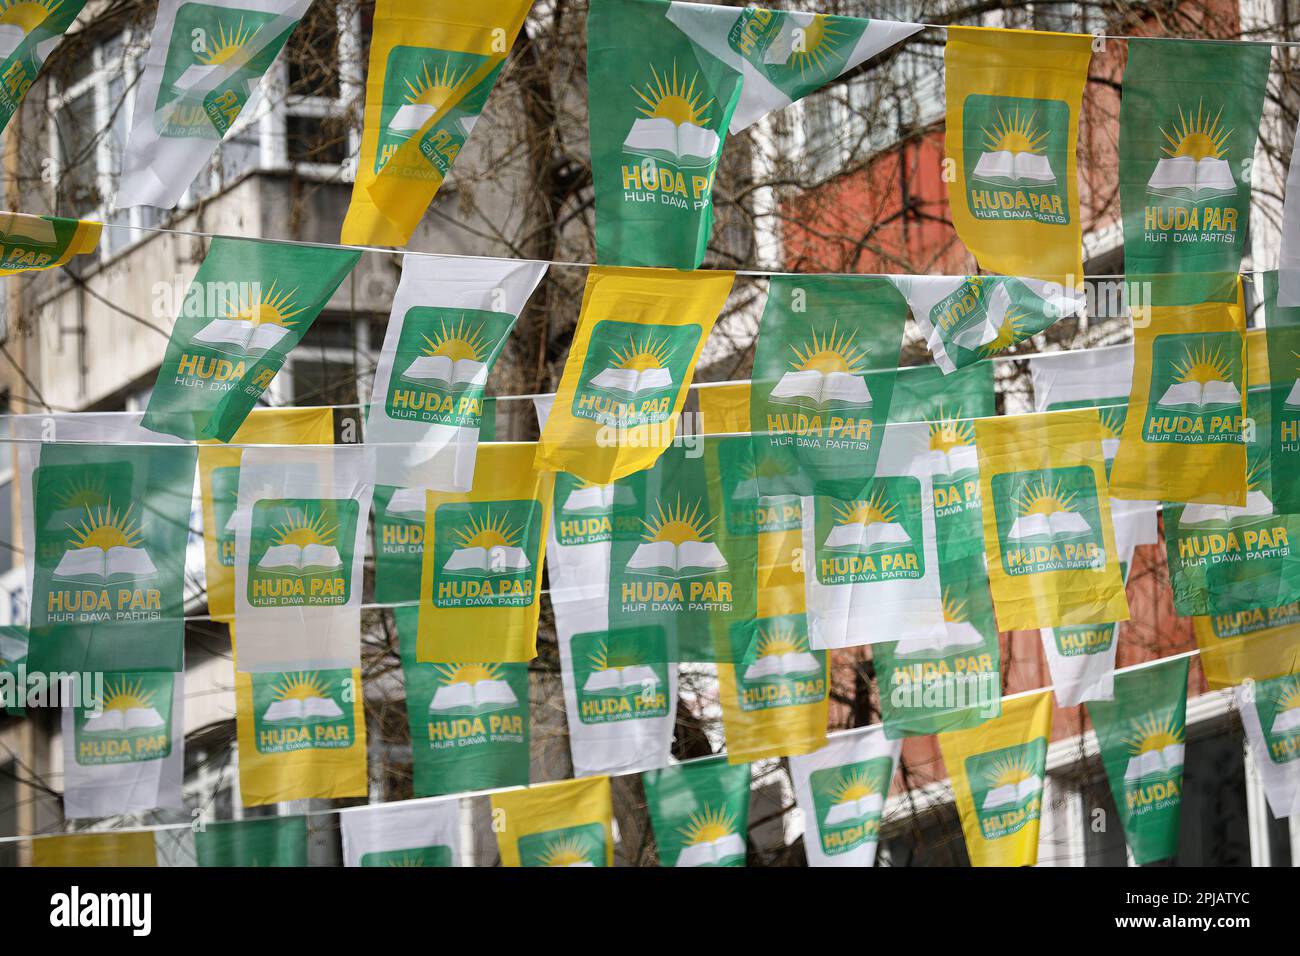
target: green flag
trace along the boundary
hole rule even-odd
[[[1186,708],[1189,658],[1115,674],[1113,701],[1088,701],[1086,706],[1098,738],[1102,759],[1121,821],[1135,861],[1141,865],[1173,857],[1177,852],[1183,778]]]
[[[202,867],[304,867],[308,865],[308,829],[306,816],[276,816],[241,821],[210,823],[195,831],[195,843],[198,865]]]
[[[1284,513],[1300,513],[1300,383],[1300,307],[1281,307],[1278,299],[1279,285],[1278,272],[1264,272],[1262,284],[1264,296],[1270,395],[1270,410],[1269,457],[1272,480],[1272,501],[1275,508]]]
[[[666,867],[745,866],[750,796],[751,764],[729,765],[724,755],[645,772],[642,777],[661,865]]]
[[[191,440],[210,439],[229,441],[275,377],[291,349],[297,345],[359,258],[359,252],[282,243],[216,238],[179,305],[176,321],[142,424],[145,428]]]
[[[418,601],[423,559],[423,539],[425,524],[426,494],[424,488],[401,488],[389,485],[376,485],[373,499],[374,515],[375,602],[382,604],[398,604]]]
[[[45,61],[58,46],[63,36],[85,5],[85,0],[32,0],[32,2],[6,2],[0,14],[0,132],[18,109]]]

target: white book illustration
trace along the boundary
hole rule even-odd
[[[0,659],[10,663],[22,660],[27,656],[28,649],[26,644],[20,641],[0,635]]]
[[[658,541],[642,543],[636,549],[626,566],[628,571],[640,571],[646,573],[660,573],[670,577],[684,577],[708,573],[727,568],[726,560],[717,545],[711,542],[687,540],[676,546],[672,541]]]
[[[1124,781],[1128,783],[1152,775],[1168,775],[1181,768],[1184,760],[1184,744],[1170,744],[1162,749],[1146,751],[1131,758],[1128,763],[1124,775]]]
[[[421,127],[436,115],[437,107],[430,104],[408,103],[401,106],[394,114],[388,124],[388,132],[394,135],[408,137],[415,134]]]
[[[749,681],[821,672],[822,667],[810,652],[791,652],[783,654],[763,656],[747,667],[744,673],[744,680]]]
[[[65,551],[53,573],[55,578],[94,577],[105,579],[115,575],[147,576],[157,573],[157,569],[144,548],[136,547],[116,546],[105,550],[93,547]]]
[[[568,512],[577,511],[599,511],[608,510],[615,505],[633,504],[636,498],[629,487],[612,484],[603,486],[592,485],[574,489],[566,498],[561,510]]]
[[[1237,388],[1230,382],[1210,380],[1203,383],[1195,381],[1178,382],[1168,387],[1156,404],[1164,406],[1175,406],[1186,405],[1201,408],[1213,405],[1241,405],[1241,395]]]
[[[829,549],[871,550],[871,549],[911,543],[911,539],[906,530],[900,523],[873,521],[865,524],[852,523],[835,526],[826,537],[823,546]]]
[[[1026,778],[1016,783],[1010,783],[994,788],[987,793],[981,808],[984,812],[997,807],[1013,806],[1038,793],[1042,787],[1042,779],[1035,775]]]
[[[614,391],[634,395],[644,392],[666,389],[673,385],[671,373],[667,368],[649,368],[639,371],[631,369],[608,367],[593,377],[590,382],[590,387],[610,391]]]
[[[665,117],[638,118],[633,124],[623,144],[623,150],[656,158],[662,158],[684,166],[708,166],[719,152],[721,141],[716,132],[690,123],[674,124],[672,120]]]
[[[413,488],[400,488],[393,493],[389,500],[385,510],[387,514],[420,518],[425,517],[427,497],[426,490],[422,486]]]
[[[429,711],[444,711],[460,708],[477,709],[502,709],[518,705],[518,699],[507,681],[492,678],[470,682],[459,681],[439,687],[432,698]]]
[[[421,355],[410,364],[402,374],[403,379],[420,384],[439,382],[450,388],[480,386],[486,383],[488,376],[488,368],[486,364],[472,359],[464,358],[454,361],[447,356],[437,355]]]
[[[937,658],[982,645],[983,638],[975,627],[968,622],[945,622],[945,634],[937,637],[911,637],[898,642],[894,652],[896,657],[905,658]]]
[[[1230,196],[1236,194],[1237,188],[1229,163],[1222,159],[1210,156],[1198,160],[1190,156],[1176,156],[1159,159],[1148,183],[1148,192],[1176,198],[1191,198],[1196,201]]]
[[[603,670],[593,671],[584,682],[583,689],[584,693],[610,693],[619,694],[629,690],[642,690],[651,685],[658,685],[659,679],[652,667],[645,665],[631,665],[624,667],[610,667]]]
[[[975,351],[997,340],[1006,321],[1012,305],[1010,295],[1005,285],[998,285],[992,293],[984,311],[984,316],[981,321],[956,333],[952,338],[955,344],[969,351]]]
[[[825,826],[835,826],[854,821],[865,819],[872,815],[883,811],[883,797],[875,792],[865,796],[835,804],[827,813],[823,822]]]
[[[342,567],[342,558],[334,546],[314,544],[303,546],[288,543],[269,547],[256,566],[260,569],[275,571],[283,570],[295,574],[304,574],[310,571],[329,570]]]
[[[1293,707],[1279,712],[1275,715],[1270,728],[1270,735],[1292,734],[1300,731],[1300,708]]]
[[[1274,514],[1274,507],[1264,492],[1257,490],[1247,492],[1245,506],[1231,506],[1193,503],[1186,505],[1179,524],[1190,526],[1196,526],[1218,521],[1230,521],[1240,517],[1253,518],[1266,517]]]
[[[771,392],[768,399],[775,402],[798,403],[806,401],[822,406],[835,402],[858,409],[872,406],[873,400],[863,376],[841,372],[824,373],[818,370],[786,371]]]
[[[165,721],[159,712],[153,707],[139,707],[123,710],[117,709],[104,711],[98,715],[88,718],[81,728],[84,733],[125,733],[137,730],[149,730],[165,726]]]
[[[1300,378],[1293,383],[1293,384],[1284,401],[1285,407],[1300,407]]]
[[[738,834],[728,834],[711,841],[693,844],[682,849],[677,858],[675,867],[693,867],[715,865],[727,859],[744,855],[746,851],[744,840]]]
[[[25,38],[27,34],[22,27],[16,24],[0,24],[0,59],[6,59],[12,55]]]
[[[528,569],[532,564],[523,549],[511,546],[498,545],[489,548],[477,547],[460,548],[453,551],[443,566],[443,571],[454,572],[492,574],[506,574]]]
[[[972,178],[985,181],[1018,183],[1025,182],[1033,184],[1054,184],[1056,179],[1047,156],[1029,152],[1018,152],[1007,150],[996,150],[982,153],[972,173]]]
[[[291,698],[274,701],[263,714],[263,721],[276,722],[291,720],[335,719],[343,716],[343,710],[330,698],[315,696],[302,698]]]
[[[271,323],[260,323],[239,319],[215,319],[193,336],[192,342],[214,346],[226,352],[233,348],[248,354],[264,352],[275,347],[290,334],[290,329]]]
[[[1033,537],[1066,537],[1092,533],[1086,520],[1076,512],[1057,510],[1048,514],[1036,513],[1023,515],[1015,520],[1008,535],[1009,540],[1017,540]]]
[[[936,475],[952,475],[967,470],[978,470],[978,448],[973,445],[956,445],[945,451],[936,448],[930,452],[932,473]]]
[[[43,217],[12,213],[0,216],[0,242],[7,244],[16,244],[46,246],[54,246],[59,243],[53,223]]]

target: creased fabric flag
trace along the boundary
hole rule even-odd
[[[928,424],[889,424],[883,436],[875,473],[858,495],[845,499],[823,496],[802,499],[803,542],[806,570],[806,593],[809,640],[814,649],[840,648],[891,640],[941,640],[946,636],[936,534]]]
[[[1113,525],[1102,450],[1100,418],[1095,408],[978,420],[976,424],[986,550],[998,627],[1003,631],[1129,620],[1129,612]]]
[[[1268,44],[1133,38],[1127,42],[1128,54],[1121,99],[1119,145],[1119,179],[1123,214],[1125,273],[1152,274],[1236,272],[1240,265],[1249,217],[1253,164],[1271,57]]]
[[[1116,674],[1114,701],[1090,701],[1086,706],[1096,732],[1100,751],[1115,803],[1135,862],[1142,865],[1170,858],[1177,854],[1183,780],[1187,689],[1189,658],[1185,658]]]
[[[85,0],[38,0],[38,2],[6,4],[4,20],[0,25],[0,132],[4,129],[19,107],[46,60],[59,45],[63,36],[85,5]]]
[[[145,428],[190,440],[213,439],[228,443],[269,386],[289,353],[299,342],[359,259],[360,253],[286,243],[216,237],[185,294],[142,422]]]
[[[1195,637],[1201,653],[1200,662],[1208,687],[1212,690],[1234,687],[1248,680],[1261,681],[1300,672],[1300,602],[1277,608],[1259,608],[1228,614],[1193,617]]]
[[[1275,818],[1300,817],[1300,675],[1291,674],[1274,679],[1237,687],[1235,694],[1236,705],[1250,744],[1249,748],[1261,779],[1272,814]]]
[[[181,785],[184,767],[184,676],[178,672],[103,673],[103,694],[90,706],[63,707],[61,721],[63,745],[64,815],[69,819],[110,816],[159,809],[182,810]]]
[[[1300,379],[1300,308],[1281,306],[1284,272],[1266,272],[1261,279],[1265,309],[1265,329],[1270,395],[1271,428],[1269,449],[1274,507],[1284,513],[1300,513]]]
[[[533,0],[494,0],[445,8],[408,0],[379,0],[374,19],[361,147],[353,193],[342,235],[343,243],[405,246],[443,183],[483,109],[531,7]]]
[[[970,728],[1001,714],[1001,679],[999,638],[983,555],[942,564],[944,634],[939,638],[886,641],[873,645],[872,653],[878,687],[884,733],[889,740]]]
[[[612,823],[612,807],[609,778],[604,776],[550,783],[493,794],[491,800],[492,811],[502,813],[503,829],[497,830],[501,864],[508,867],[613,867],[614,845]]]
[[[422,663],[417,660],[418,607],[394,608],[406,696],[413,769],[413,791],[416,796],[434,796],[485,789],[526,785],[529,780],[530,689],[527,663]]]
[[[1002,716],[971,729],[939,734],[938,740],[957,803],[971,866],[1031,866],[1036,863],[1048,748],[1052,724],[1052,696],[1048,692],[1004,700]]]
[[[537,467],[569,473],[600,486],[651,466],[672,442],[680,413],[703,345],[724,305],[734,280],[733,272],[680,273],[667,270],[636,270],[593,267],[588,273],[579,320],[552,409],[538,447]]]
[[[367,796],[366,730],[360,669],[345,668],[276,672],[235,673],[236,713],[240,796],[245,807],[302,799],[340,799]]]
[[[235,611],[235,526],[232,521],[237,507],[240,469],[245,444],[296,445],[332,444],[334,439],[334,410],[327,408],[254,409],[232,438],[235,447],[206,443],[199,448],[198,464],[203,513],[205,576],[209,614],[214,621],[233,623]]]
[[[825,746],[814,753],[790,758],[789,765],[797,802],[804,819],[804,847],[809,867],[870,867],[874,865],[883,814],[901,749],[901,743],[887,738],[880,727],[865,727],[829,735]]]
[[[1244,311],[1240,280],[1235,276],[1200,277],[1195,304],[1172,306],[1150,306],[1148,321],[1134,325],[1134,371],[1122,437],[1110,474],[1112,493],[1124,498],[1237,506],[1246,505],[1246,451],[1241,437],[1246,408],[1246,360]]]
[[[652,628],[610,634],[608,626],[608,604],[604,595],[596,599],[553,603],[573,773],[575,777],[608,773],[625,774],[668,765],[677,709],[677,666],[669,660],[662,633]]]
[[[425,520],[426,490],[421,487],[406,487],[378,484],[374,487],[373,502],[374,553],[375,567],[374,592],[376,602],[382,604],[418,603],[423,563],[423,547]]]
[[[907,302],[938,367],[947,374],[1008,352],[1015,346],[1050,327],[1062,318],[1082,316],[1085,310],[1083,293],[1066,287],[1062,282],[1025,278],[977,275],[973,276],[899,276],[891,279]]]
[[[311,0],[160,0],[148,52],[144,59],[116,202],[119,208],[140,205],[174,208],[250,100],[260,96],[260,81],[310,5]]]
[[[492,369],[524,305],[546,271],[547,263],[516,260],[406,256],[376,368],[365,432],[366,442],[375,444],[378,481],[410,490],[468,491],[472,484],[485,387]]]
[[[894,371],[898,365],[907,312],[906,303],[888,279],[850,276],[772,276],[756,345],[748,431],[753,431],[757,491],[763,495],[828,495],[843,498],[855,498],[870,481],[879,452],[884,423],[889,419]]]
[[[1278,304],[1284,307],[1300,307],[1300,122],[1296,130],[1286,182],[1280,244],[1278,277],[1279,289],[1277,298]]]
[[[473,489],[467,492],[427,492],[420,596],[417,659],[422,662],[525,662],[535,658],[544,550],[553,492],[553,473],[534,470],[536,446],[530,443],[484,445],[480,450]]]
[[[209,823],[195,834],[195,845],[198,865],[202,867],[304,867],[308,865],[308,825],[306,816],[275,816],[249,820]]]
[[[920,25],[857,18],[652,0],[609,0],[591,5],[587,21],[588,98],[593,176],[595,181],[597,261],[606,264],[697,269],[703,259],[713,222],[712,185],[727,132],[741,131],[771,111],[790,104],[921,29]]]
[[[660,864],[665,867],[736,867],[746,865],[747,841],[752,773],[750,764],[729,764],[721,755],[678,764],[641,774]]]
[[[32,842],[32,863],[38,867],[154,867],[158,865],[158,855],[154,833],[147,831],[117,833],[106,832],[36,838]]]
[[[11,626],[0,626],[0,707],[8,716],[21,716],[25,714],[23,689],[25,689],[26,669],[25,665],[29,643],[27,630],[23,627]]]
[[[73,422],[52,415],[48,420],[54,435],[65,440],[22,446],[24,553],[32,555],[29,574],[31,620],[28,668],[34,671],[180,671],[183,667],[183,649],[186,545],[189,538],[197,451],[193,446],[94,444],[81,440],[86,435],[139,434],[140,430],[120,421],[107,422],[97,431],[90,415]],[[19,433],[35,423],[29,420],[14,430]]]
[[[460,867],[460,798],[451,798],[446,800],[391,804],[353,809],[339,814],[344,865],[350,867]]]
[[[102,231],[102,223],[49,216],[42,216],[11,212],[0,212],[0,277],[31,271],[49,269],[66,264],[73,256],[92,253],[97,247]],[[7,27],[0,24],[0,38]],[[42,4],[31,4],[40,9],[46,9]],[[4,83],[0,79],[0,90],[4,90]]]
[[[945,154],[955,173],[947,187],[954,228],[983,270],[1010,276],[1028,276],[1061,283],[1072,288],[1082,283],[1082,248],[1076,156],[1079,114],[1091,53],[1092,36],[1017,30],[948,26],[944,60],[947,104]]]
[[[304,668],[342,669],[360,667],[360,623],[367,519],[373,490],[373,449],[355,446],[253,447],[245,449],[239,472],[236,512],[229,522],[235,527],[235,612],[238,670],[273,672]]]

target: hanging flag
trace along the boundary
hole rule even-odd
[[[85,0],[38,0],[28,3],[8,3],[3,11],[6,15],[0,25],[0,132],[4,129],[21,104],[26,94],[50,55],[59,45],[63,36],[85,5]]]
[[[537,458],[538,468],[567,472],[600,486],[651,466],[674,439],[677,421],[702,347],[726,301],[735,277],[731,272],[678,273],[666,270],[647,271],[593,267],[588,273],[580,315],[551,414],[542,433]]]
[[[29,645],[27,629],[14,626],[0,626],[0,708],[9,716],[21,716],[25,714],[26,669],[25,664]]]
[[[944,634],[938,638],[886,641],[873,645],[872,653],[884,732],[889,740],[971,728],[1001,713],[1001,665],[998,634],[983,555],[942,565]]]
[[[155,833],[150,831],[114,832],[113,831],[62,836],[39,837],[32,840],[32,862],[35,867],[154,867],[158,865],[158,854],[155,842]]]
[[[666,867],[737,867],[746,865],[747,842],[752,772],[749,764],[729,764],[721,755],[687,762],[643,773],[642,778],[660,865]]]
[[[338,799],[367,796],[365,715],[360,670],[343,668],[282,672],[235,672],[236,713],[240,796],[245,807],[302,799]]]
[[[102,674],[102,690],[89,704],[62,708],[63,771],[64,777],[63,809],[65,818],[103,817],[161,809],[183,810],[181,791],[184,763],[184,678],[181,673],[157,672]]]
[[[1271,428],[1269,446],[1274,507],[1284,513],[1300,513],[1300,379],[1300,308],[1281,306],[1285,272],[1265,272],[1261,280],[1265,309],[1265,329],[1270,395]],[[1296,200],[1300,203],[1300,187]]]
[[[1079,114],[1091,55],[1092,36],[1016,30],[948,26],[945,58],[947,108],[945,157],[952,170],[948,192],[954,228],[983,270],[1004,275],[1042,278],[1073,289],[1083,282],[1082,249],[1076,157]]]
[[[1250,750],[1274,818],[1300,817],[1300,674],[1292,674],[1275,679],[1260,681],[1237,688],[1235,694],[1236,705],[1246,732]]]
[[[518,315],[547,269],[546,263],[515,260],[406,256],[377,365],[365,429],[366,442],[375,443],[378,481],[414,490],[468,491],[472,484],[485,387],[492,369],[514,327]]]
[[[1113,492],[1120,497],[1237,506],[1246,505],[1246,453],[1242,440],[1246,365],[1244,313],[1240,280],[1235,276],[1198,278],[1206,297],[1194,305],[1149,307],[1148,320],[1134,326],[1135,366],[1124,429],[1110,477]]]
[[[989,557],[989,575],[998,626],[1003,631],[1129,620],[1129,613],[1113,526],[1101,442],[1100,419],[1095,409],[1069,411],[986,419],[976,422],[986,551]]]
[[[569,743],[575,777],[608,773],[627,774],[668,765],[677,711],[677,667],[670,660],[662,632],[650,627],[613,633],[608,630],[608,601],[603,595],[595,600],[552,602],[566,711]]]
[[[803,554],[811,561],[806,588],[809,639],[814,649],[840,648],[889,640],[941,640],[946,634],[935,527],[928,424],[890,424],[884,434],[875,473],[858,495],[847,499],[825,496],[803,498]]]
[[[306,867],[308,863],[308,826],[306,816],[272,816],[238,821],[208,823],[195,831],[195,844],[198,866],[203,867]]]
[[[245,449],[240,469],[236,512],[229,522],[235,525],[235,614],[238,670],[275,672],[301,668],[346,669],[360,666],[361,607],[367,519],[372,498],[374,461],[371,448],[356,446],[252,447]]]
[[[142,423],[145,428],[191,440],[209,438],[228,443],[277,374],[290,351],[297,345],[359,259],[360,253],[286,243],[217,237],[184,296]]]
[[[1279,251],[1279,262],[1277,303],[1285,308],[1300,306],[1300,124],[1297,124],[1285,186],[1285,194]]]
[[[1193,617],[1194,632],[1200,652],[1201,668],[1210,690],[1230,688],[1250,680],[1261,681],[1300,672],[1300,602],[1276,608],[1258,608],[1234,613]]]
[[[964,833],[968,855],[972,866],[1031,866],[1036,864],[1048,748],[1052,723],[1052,700],[1050,692],[1004,700],[1002,716],[971,729],[940,734],[938,741],[951,782]]]
[[[260,94],[260,81],[308,8],[311,0],[206,0],[200,3],[177,0],[161,0],[140,77],[130,135],[127,141],[116,205],[120,208],[139,205],[173,208],[201,171],[249,101]]]
[[[713,181],[727,131],[738,133],[773,110],[783,108],[920,30],[920,25],[846,17],[653,0],[619,0],[591,5],[587,22],[587,53],[591,149],[597,208],[596,229],[597,258],[600,263],[694,269],[701,264],[711,230]]]
[[[550,517],[553,474],[534,470],[536,446],[530,443],[489,445],[480,450],[474,486],[469,492],[427,492],[426,517],[419,611],[417,661],[439,663],[468,661],[525,662],[535,658],[540,602],[544,542]]]
[[[478,790],[527,785],[529,778],[530,688],[527,663],[422,663],[417,660],[419,607],[394,608],[405,688],[412,757],[412,788],[415,796],[434,796]]]
[[[874,865],[882,816],[901,749],[900,742],[888,740],[880,727],[865,727],[829,735],[825,747],[813,753],[790,758],[789,766],[798,805],[804,817],[803,843],[808,866],[870,867]]]
[[[609,778],[604,776],[550,783],[493,794],[490,799],[494,814],[499,814],[504,828],[496,830],[502,865],[510,867],[613,867],[612,807]]]
[[[1124,831],[1137,866],[1171,858],[1177,853],[1183,782],[1187,688],[1189,660],[1185,658],[1116,674],[1114,701],[1089,701],[1086,709],[1096,731],[1103,762]]]
[[[894,372],[898,365],[907,310],[905,302],[888,279],[850,276],[772,276],[755,351],[750,416],[758,490],[761,495],[828,495],[843,498],[856,498],[873,473],[884,423],[888,420]]]
[[[1119,145],[1119,180],[1123,213],[1125,270],[1129,274],[1152,274],[1236,272],[1240,265],[1249,217],[1253,165],[1272,52],[1267,44],[1161,39],[1130,38],[1121,99]]]
[[[399,487],[391,485],[376,484],[373,495],[375,576],[374,583],[374,600],[380,604],[398,604],[418,602],[423,562],[423,540],[425,521],[426,488],[420,487]]]
[[[435,802],[399,803],[352,809],[338,814],[342,838],[344,867],[455,867],[460,865],[460,799],[452,798]]]
[[[190,533],[196,450],[193,446],[97,444],[75,440],[29,445],[22,507],[25,553],[31,555],[29,670],[51,672],[182,670],[183,652],[186,544]],[[82,432],[52,416],[47,420],[56,437],[76,440]]]
[[[97,247],[102,230],[102,223],[49,216],[31,215],[13,212],[0,212],[0,277],[31,271],[49,269],[66,264],[73,256],[92,253]],[[11,27],[0,24],[0,37]],[[5,89],[4,83],[0,81],[0,91]],[[32,4],[44,10],[44,5]],[[4,96],[0,92],[0,104]]]
[[[939,368],[946,374],[1008,352],[1016,345],[1049,328],[1062,318],[1084,316],[1083,292],[1068,288],[1059,281],[1044,281],[1036,279],[977,275],[973,276],[897,276],[891,280],[905,298]]]
[[[533,0],[490,0],[445,10],[417,0],[378,0],[374,10],[361,144],[351,200],[342,230],[341,242],[354,245],[406,246],[476,124],[531,6]]]
[[[234,435],[232,447],[204,443],[198,450],[198,467],[203,512],[205,576],[209,614],[214,621],[230,623],[234,621],[235,553],[236,532],[233,520],[237,505],[240,468],[245,444],[296,445],[332,444],[334,437],[334,417],[332,408],[320,408],[254,409]]]

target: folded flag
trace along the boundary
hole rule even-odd
[[[1254,609],[1233,613],[1193,617],[1194,632],[1201,655],[1201,667],[1210,690],[1230,688],[1250,680],[1261,681],[1300,672],[1300,601],[1282,607]]]
[[[198,865],[202,867],[304,867],[308,865],[308,825],[306,816],[274,816],[258,819],[210,823],[194,834]]]
[[[344,865],[352,867],[454,867],[460,865],[460,799],[389,804],[357,808],[339,814]]]
[[[502,866],[511,867],[613,867],[614,849],[610,780],[604,776],[542,784],[522,789],[496,793],[491,796],[491,806],[504,824],[496,831]]]
[[[32,215],[14,212],[0,212],[0,276],[49,269],[66,264],[73,256],[92,253],[97,247],[102,231],[102,223],[49,216]],[[5,28],[0,23],[0,32]]]
[[[19,107],[46,60],[59,45],[64,35],[85,5],[86,0],[38,0],[38,2],[6,4],[3,18],[0,22],[0,132],[4,129]]]
[[[1237,708],[1250,744],[1249,748],[1262,782],[1272,815],[1277,819],[1300,816],[1300,674],[1292,674],[1239,687],[1235,694]]]

